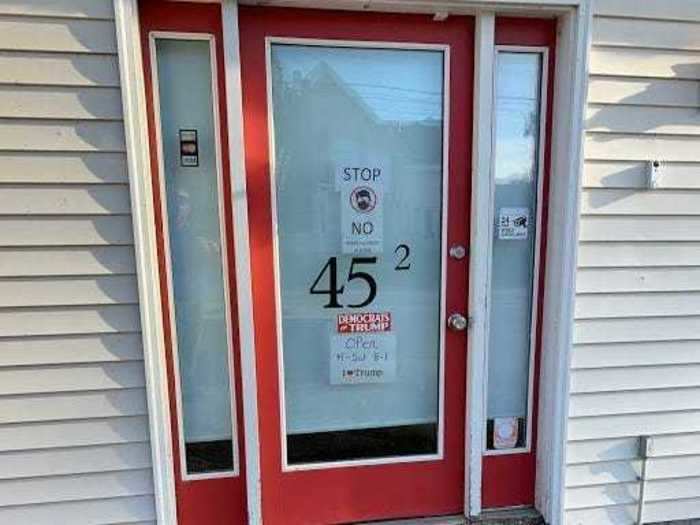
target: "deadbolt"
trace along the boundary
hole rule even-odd
[[[468,321],[466,317],[459,313],[452,313],[448,318],[447,323],[449,328],[454,331],[464,331],[468,325]]]
[[[450,247],[449,252],[450,257],[454,259],[459,260],[463,259],[466,255],[466,250],[464,246],[460,245],[454,245]]]

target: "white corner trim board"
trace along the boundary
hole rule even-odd
[[[556,525],[564,524],[564,477],[566,461],[566,444],[569,397],[569,368],[573,337],[573,326],[579,219],[579,204],[584,122],[584,112],[586,107],[588,50],[590,46],[591,0],[584,0],[574,12],[559,19],[555,75],[547,253],[547,267],[544,298],[544,312],[541,359],[536,478],[536,506],[547,522]]]
[[[151,182],[145,95],[137,0],[114,0],[115,21],[116,27],[130,194],[139,295],[139,305],[145,366],[153,476],[157,519],[160,524],[177,524],[173,456],[165,359],[162,349],[164,345],[158,269],[155,221],[153,206],[153,190]]]

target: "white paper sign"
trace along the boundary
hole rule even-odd
[[[494,418],[493,443],[495,449],[511,449],[516,447],[518,438],[518,428],[519,426],[517,417],[504,417],[500,418]]]
[[[337,385],[375,383],[388,383],[396,380],[396,339],[394,334],[384,333],[363,333],[365,334],[337,335],[331,335],[330,376],[330,384]]]
[[[383,244],[383,214],[385,190],[387,186],[388,173],[386,168],[377,163],[356,163],[361,165],[353,165],[351,162],[337,165],[336,172],[336,187],[340,192],[341,224],[341,247],[343,254],[373,253],[381,253]]]
[[[498,231],[498,239],[503,240],[527,240],[530,220],[529,208],[500,208],[497,227]]]

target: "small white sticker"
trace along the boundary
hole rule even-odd
[[[386,333],[363,333],[365,334],[342,335],[331,335],[330,372],[330,384],[335,385],[377,383],[388,383],[396,380],[396,339],[394,334]]]
[[[493,444],[495,449],[511,449],[516,447],[518,439],[518,429],[519,425],[517,417],[503,417],[501,418],[494,418],[493,437]]]
[[[499,212],[498,221],[498,239],[503,240],[524,240],[528,238],[528,234],[530,218],[529,208],[501,208]]]

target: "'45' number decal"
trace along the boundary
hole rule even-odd
[[[309,294],[326,295],[330,296],[328,302],[323,308],[341,308],[344,306],[339,303],[338,298],[344,291],[345,286],[338,286],[337,265],[337,257],[330,257],[324,266],[309,290]],[[368,293],[366,298],[361,303],[346,305],[351,308],[362,308],[372,303],[376,296],[377,292],[377,284],[373,276],[366,272],[354,269],[362,265],[374,265],[377,261],[377,257],[353,257],[351,263],[347,279],[347,283],[356,280],[361,280],[365,282],[368,288]],[[319,284],[323,277],[328,272],[328,289],[320,289]]]

